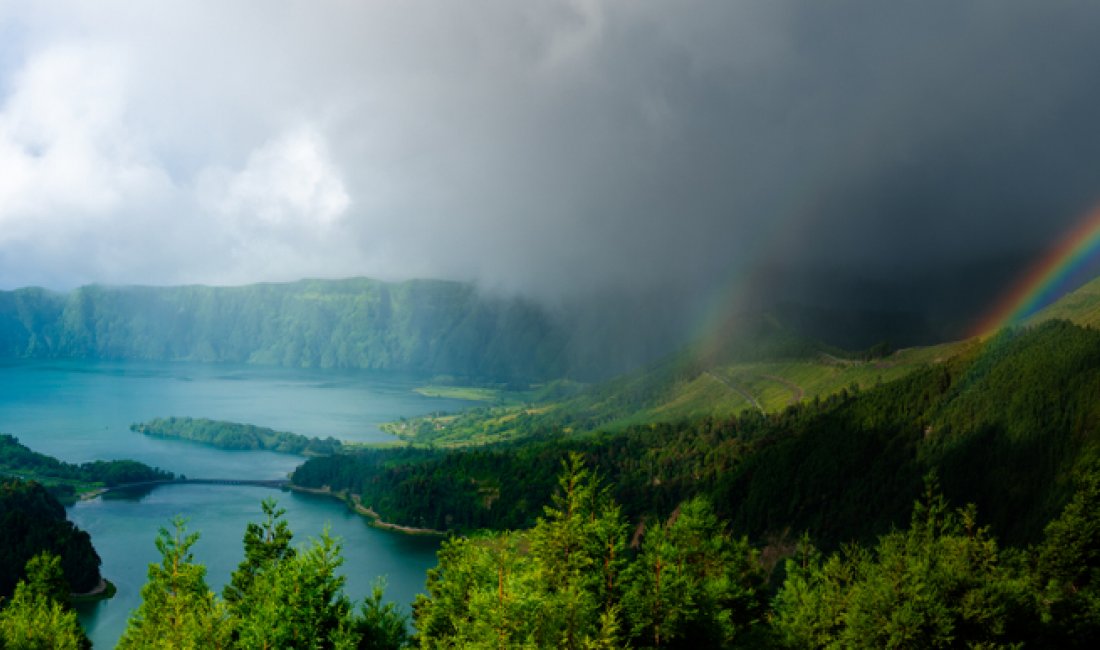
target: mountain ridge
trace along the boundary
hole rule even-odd
[[[195,285],[172,287],[86,285],[65,293],[33,288],[0,292],[0,356],[12,358],[86,358],[247,363],[301,367],[353,368],[467,376],[504,381],[536,379],[568,373],[568,339],[561,327],[535,303],[517,298],[494,297],[480,292],[474,285],[442,280],[414,280],[390,283],[363,278],[339,280],[311,280],[226,287]]]

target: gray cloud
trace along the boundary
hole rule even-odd
[[[781,266],[785,285],[812,282],[820,268],[910,282],[928,272],[982,259],[1026,258],[1057,238],[1100,194],[1100,131],[1093,126],[1100,74],[1100,7],[1081,2],[691,2],[624,1],[320,2],[36,3],[0,0],[0,284],[68,286],[87,282],[230,283],[311,276],[452,277],[551,298],[626,286],[704,296],[707,290]],[[973,281],[973,293],[988,292],[1008,279]]]

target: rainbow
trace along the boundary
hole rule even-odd
[[[1046,304],[1065,288],[1066,281],[1087,262],[1095,251],[1100,248],[1100,206],[1087,214],[1040,260],[1002,297],[972,332],[974,336],[985,337],[1004,327],[1016,324]]]

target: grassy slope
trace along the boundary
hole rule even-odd
[[[885,357],[869,360],[801,338],[773,318],[766,317],[748,327],[748,335],[728,338],[717,351],[692,349],[662,363],[577,392],[532,398],[528,403],[498,405],[456,414],[418,418],[389,426],[388,431],[407,441],[444,447],[459,447],[520,438],[548,429],[579,433],[598,429],[613,430],[636,424],[680,421],[704,416],[729,417],[751,408],[775,413],[798,401],[828,396],[854,384],[864,389],[902,377],[917,368],[939,363],[977,344],[972,340],[899,350]],[[1079,325],[1100,328],[1100,277],[1027,319],[1030,325],[1053,319],[1067,320]]]
[[[1029,325],[1053,319],[1060,319],[1069,321],[1082,326],[1100,328],[1100,278],[1097,278],[1058,300],[1026,320]]]
[[[849,391],[767,416],[751,412],[745,417],[640,425],[617,432],[603,429],[596,435],[536,435],[520,444],[487,446],[458,453],[430,453],[414,449],[312,460],[295,471],[294,480],[312,488],[326,485],[358,492],[390,521],[442,529],[513,528],[526,526],[540,511],[543,495],[551,492],[560,459],[569,451],[580,451],[606,480],[630,516],[667,515],[681,500],[702,492],[737,530],[758,539],[794,540],[803,530],[833,546],[851,539],[869,539],[905,521],[927,471],[937,471],[945,494],[954,504],[977,503],[982,521],[993,525],[997,535],[1017,543],[1031,542],[1069,497],[1072,476],[1100,455],[1100,332],[1060,321],[1008,332],[973,345],[960,345],[958,354],[865,390]],[[898,355],[936,362],[938,351],[926,349]],[[837,373],[866,371],[865,367],[850,363]],[[903,373],[904,364],[881,369]]]
[[[769,317],[748,326],[748,334],[726,341],[719,350],[692,348],[659,364],[571,394],[536,397],[526,404],[507,404],[476,409],[459,414],[434,415],[387,425],[386,430],[409,442],[440,447],[459,447],[518,439],[550,429],[578,433],[596,430],[615,430],[635,424],[678,421],[706,416],[724,418],[752,409],[773,413],[799,401],[828,396],[854,384],[866,388],[901,377],[914,369],[943,361],[965,347],[967,343],[948,343],[935,346],[899,350],[886,357],[868,360],[800,337]]]

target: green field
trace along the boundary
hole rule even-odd
[[[436,385],[432,384],[412,389],[417,393],[427,397],[490,402],[498,401],[501,397],[501,391],[497,389],[469,386],[458,386]]]
[[[526,401],[507,401],[454,414],[437,414],[384,425],[383,429],[409,444],[445,447],[459,447],[514,440],[545,432],[581,433],[619,430],[627,426],[651,423],[669,423],[704,417],[727,418],[751,409],[773,414],[801,401],[821,399],[845,390],[864,390],[902,377],[919,368],[939,364],[980,344],[976,339],[903,349],[884,356],[845,351],[802,338],[771,319],[763,319],[748,336],[723,343],[723,348],[702,353],[691,348],[654,366],[593,386],[570,385],[567,390],[536,392],[522,396]],[[1100,278],[1067,295],[1023,322],[1028,327],[1057,318],[1087,327],[1100,327]],[[426,386],[423,395],[489,400],[490,389]]]
[[[592,387],[572,387],[570,391],[531,396],[531,400],[474,408],[455,414],[436,414],[384,424],[383,430],[413,445],[452,448],[517,440],[542,432],[581,433],[598,430],[617,430],[632,425],[659,422],[674,422],[702,417],[726,418],[750,409],[773,413],[804,400],[822,398],[855,387],[865,389],[901,377],[919,367],[939,363],[965,349],[970,343],[958,342],[926,347],[902,349],[882,358],[866,359],[830,350],[799,358],[712,364],[684,355],[657,366]],[[452,397],[469,394],[460,391],[488,390],[455,387],[453,393],[432,395]]]

